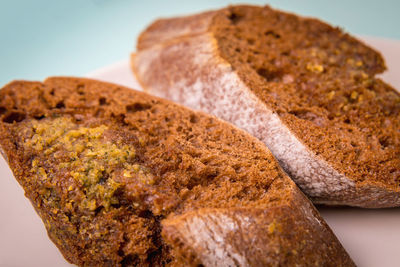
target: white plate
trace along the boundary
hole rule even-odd
[[[5,162],[1,158],[0,163],[0,267],[45,266],[72,266],[65,261],[60,253],[48,238],[43,224],[29,202],[23,195],[23,190],[16,182]],[[396,267],[400,266],[400,208],[392,209],[370,210],[351,208],[328,208],[318,207],[323,216],[357,265],[362,266]],[[383,53],[390,71],[381,76],[395,87],[400,88],[400,41],[371,38],[362,38],[368,43]],[[90,73],[86,76],[139,89],[140,87],[131,73],[128,60],[124,60]]]

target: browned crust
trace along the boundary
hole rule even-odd
[[[144,49],[153,45],[157,43],[161,43],[171,41],[176,37],[191,36],[204,33],[208,29],[210,21],[214,16],[216,12],[210,11],[191,16],[182,17],[172,20],[159,19],[150,25],[145,32],[140,35],[137,45],[137,50]],[[175,29],[179,29],[178,31]]]

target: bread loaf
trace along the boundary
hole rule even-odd
[[[0,90],[0,143],[2,154],[44,223],[49,236],[69,262],[81,266],[280,266],[308,265],[319,266],[355,266],[337,239],[312,205],[281,169],[271,154],[262,143],[248,134],[214,117],[182,107],[168,101],[115,85],[86,79],[74,78],[50,78],[43,82],[14,81]]]
[[[316,19],[305,18],[266,7],[247,6],[233,6],[223,9],[186,17],[157,20],[140,35],[136,55],[132,55],[132,67],[139,81],[148,92],[215,115],[245,130],[265,143],[286,171],[306,194],[316,203],[335,205],[345,205],[374,208],[400,206],[400,94],[387,84],[374,76],[385,70],[384,61],[379,53],[337,28],[332,27]]]

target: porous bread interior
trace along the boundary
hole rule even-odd
[[[273,10],[268,7],[230,7],[227,12],[219,12],[214,18],[210,28],[217,40],[220,55],[231,64],[242,80],[255,94],[273,110],[304,143],[338,170],[359,183],[365,180],[382,182],[396,190],[400,187],[400,94],[392,88],[374,76],[385,69],[383,60],[379,54],[343,32],[317,20],[301,18],[297,16]]]
[[[202,207],[215,208],[250,207],[266,208],[276,205],[283,205],[291,198],[282,186],[269,190],[272,183],[280,180],[285,176],[269,152],[255,140],[234,128],[214,118],[178,107],[171,103],[161,102],[144,94],[110,86],[106,84],[74,81],[74,79],[51,79],[44,83],[14,82],[1,91],[0,105],[2,125],[1,142],[14,173],[41,216],[52,239],[70,261],[76,264],[104,265],[108,263],[126,265],[157,263],[165,264],[173,261],[168,247],[162,242],[160,222],[170,214],[179,214]],[[134,148],[135,157],[127,160],[128,164],[143,166],[152,176],[152,183],[144,183],[125,175],[120,166],[116,165],[107,177],[99,178],[98,183],[107,184],[113,180],[118,183],[117,189],[112,192],[114,198],[109,207],[104,206],[103,196],[93,189],[89,192],[82,182],[72,177],[70,167],[60,167],[62,157],[56,157],[66,149],[62,146],[52,147],[52,143],[44,142],[45,148],[52,149],[52,157],[22,144],[40,134],[33,125],[40,123],[45,128],[59,118],[71,120],[73,129],[96,129],[101,126],[107,129],[101,137],[104,144],[120,143]],[[90,192],[94,194],[95,202],[83,205]],[[33,168],[34,162],[42,163],[40,168]]]

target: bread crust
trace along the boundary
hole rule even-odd
[[[355,266],[350,258],[313,206],[280,168],[263,144],[248,134],[214,117],[182,107],[165,100],[115,85],[88,79],[55,77],[41,83],[18,81],[6,85],[0,92],[0,106],[2,110],[0,126],[0,145],[11,169],[46,226],[49,236],[69,262],[82,266],[142,266],[165,265],[176,266],[200,264],[229,266],[233,263],[243,266],[259,266],[262,261],[274,266],[292,264],[331,266]],[[124,173],[120,162],[107,166],[114,171],[102,170],[109,174],[96,181],[86,180],[93,173],[86,169],[87,177],[79,177],[79,168],[103,163],[101,157],[94,157],[87,161],[78,154],[72,153],[81,161],[71,167],[66,162],[57,160],[74,151],[67,147],[77,147],[87,155],[105,155],[111,145],[111,155],[134,149],[134,158],[123,158]],[[201,244],[189,242],[192,238],[216,243],[222,254],[214,254]],[[142,172],[134,179],[124,171],[138,164],[151,174],[143,176]],[[215,229],[210,239],[205,240],[200,232],[183,232],[193,226],[199,231]],[[118,182],[117,191],[106,191],[107,197],[97,197],[106,186]],[[85,151],[85,138],[89,138],[90,150]],[[178,194],[173,193],[174,188],[181,188]],[[58,124],[65,128],[58,132]],[[105,160],[112,163],[114,156]],[[271,233],[264,236],[265,229]],[[62,125],[67,118],[67,127]],[[179,128],[183,134],[174,131]],[[91,191],[96,198],[90,198]],[[238,245],[244,242],[246,247]]]
[[[172,244],[176,244],[178,253],[183,248],[184,254],[178,256],[184,259],[185,265],[196,266],[201,263],[207,266],[334,266],[345,266],[354,264],[346,259],[330,258],[326,255],[321,256],[317,255],[312,251],[330,251],[336,254],[340,254],[335,247],[331,246],[335,241],[330,238],[330,230],[326,231],[326,223],[321,220],[308,220],[318,214],[317,210],[308,203],[304,203],[304,195],[292,184],[293,196],[290,204],[283,206],[273,206],[267,209],[250,208],[252,209],[237,208],[228,210],[224,209],[214,209],[206,208],[169,218],[163,222],[163,237]],[[290,232],[296,232],[301,229],[317,238],[311,241],[300,234],[295,237],[291,236]],[[230,240],[228,245],[221,243],[221,239]],[[320,244],[319,239],[327,240],[325,244]],[[288,218],[287,213],[294,214],[294,217]],[[187,253],[187,251],[196,251],[196,253]],[[288,255],[283,259],[282,254]],[[255,223],[260,227],[254,227]],[[322,232],[320,226],[324,226]],[[296,207],[299,203],[301,208]]]
[[[238,74],[231,64],[220,56],[217,41],[210,28],[213,18],[217,12],[229,14],[228,8],[222,10],[184,18],[161,20],[154,23],[139,37],[137,54],[131,58],[132,68],[141,85],[147,91],[158,96],[167,98],[195,109],[200,109],[228,121],[245,130],[265,143],[285,170],[308,196],[316,203],[331,205],[345,205],[371,208],[396,207],[400,205],[400,188],[383,182],[366,180],[359,182],[346,175],[308,147],[298,134],[293,131],[280,117],[277,113],[255,95]],[[197,31],[191,35],[186,32],[181,35],[185,20],[197,20],[203,32]],[[161,41],[152,38],[153,33],[165,32]],[[164,31],[167,24],[168,30]]]

